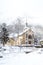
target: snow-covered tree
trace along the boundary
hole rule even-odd
[[[7,30],[6,25],[4,22],[2,25],[2,31],[1,29],[2,36],[1,34],[1,39],[3,46],[6,44],[9,39],[8,35],[9,35]]]
[[[9,33],[10,34],[14,32],[14,26],[13,25],[9,25],[8,24],[7,29]]]
[[[20,33],[23,31],[24,27],[23,23],[22,25],[23,21],[21,24],[21,19],[19,18],[18,17],[15,25],[15,33],[19,34]]]

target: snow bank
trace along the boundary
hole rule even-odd
[[[43,49],[40,48],[40,49],[38,49],[38,51],[37,50],[31,53],[28,53],[29,54],[21,53],[19,52],[19,53],[11,53],[7,55],[4,55],[3,59],[0,59],[0,65],[43,65],[43,53],[40,54],[39,52],[43,52]],[[42,51],[41,50],[42,50]]]

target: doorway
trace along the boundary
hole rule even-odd
[[[29,44],[31,44],[31,41],[29,41]]]

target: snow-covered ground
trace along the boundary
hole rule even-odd
[[[2,49],[1,53],[0,51],[0,56],[3,56],[3,58],[0,58],[0,65],[43,65],[43,48],[39,48],[37,49],[33,47],[34,48],[29,47],[31,48],[26,48],[22,47],[24,48],[14,47],[6,47],[7,50],[5,51]],[[31,52],[26,54],[27,53],[24,53],[28,50],[28,52]]]

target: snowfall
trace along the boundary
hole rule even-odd
[[[9,46],[11,47],[7,46],[6,47],[2,47],[0,50],[0,65],[43,65],[43,48],[39,48],[31,47],[19,47]],[[6,49],[6,50],[5,51],[5,49]],[[27,54],[27,52],[28,52],[28,53]]]

